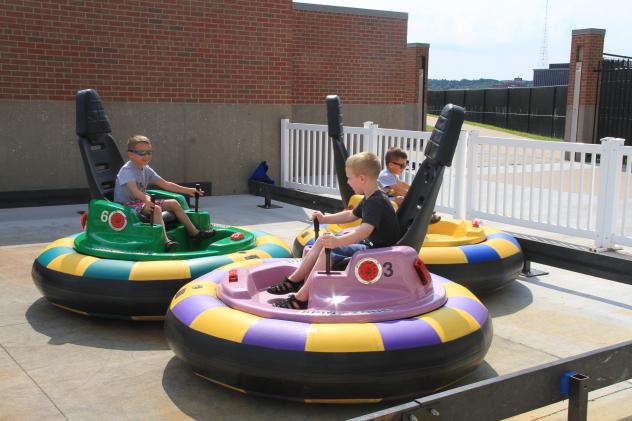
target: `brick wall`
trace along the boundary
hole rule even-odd
[[[75,91],[87,88],[97,89],[103,100],[121,150],[127,137],[134,133],[147,134],[158,149],[154,162],[162,177],[177,181],[213,181],[213,194],[246,193],[248,176],[261,160],[267,160],[272,178],[278,179],[280,171],[280,118],[291,118],[298,122],[325,123],[324,95],[335,93],[343,96],[345,124],[358,125],[370,119],[384,127],[418,129],[420,111],[417,102],[419,51],[406,45],[407,17],[405,13],[294,3],[290,0],[230,0],[220,1],[56,0],[32,1],[0,0],[0,126],[3,130],[3,140],[0,144],[0,192],[81,188],[86,186],[76,142],[74,104]],[[22,172],[28,166],[29,178]]]
[[[570,109],[573,101],[575,78],[575,71],[576,63],[581,60],[578,56],[581,48],[582,54],[582,79],[580,83],[580,89],[579,106],[596,105],[597,101],[597,87],[599,83],[600,73],[598,72],[601,59],[603,55],[603,50],[605,35],[605,31],[601,30],[577,30],[573,32],[570,54],[569,74],[567,103]]]
[[[402,13],[353,14],[354,9],[294,3],[288,0],[207,2],[203,1],[184,2],[161,0],[152,2],[83,0],[45,1],[41,2],[6,0],[0,6],[0,99],[17,100],[73,100],[75,91],[89,87],[96,88],[107,101],[134,102],[272,103],[321,103],[326,94],[337,92],[349,103],[378,104],[398,104],[416,101],[416,89],[412,87],[419,65],[411,62],[406,46],[407,15]]]
[[[605,29],[588,28],[573,30],[570,53],[568,81],[567,108],[565,131],[565,140],[574,142],[591,143],[595,142],[594,136],[596,123],[595,118],[597,110],[597,91],[600,75],[598,71],[603,54],[603,50],[605,35]],[[577,62],[581,62],[581,78],[579,82],[579,98],[577,109],[572,108],[575,96],[576,66]]]
[[[333,92],[340,94],[345,103],[379,104],[383,103],[400,104],[416,101],[416,94],[410,95],[409,77],[416,78],[416,69],[410,62],[406,47],[407,27],[407,15],[394,13],[390,16],[355,15],[341,12],[349,8],[324,7],[321,9],[303,10],[295,8],[295,17],[293,21],[293,62],[292,99],[294,103],[321,103],[324,96]]]
[[[148,102],[276,103],[287,103],[290,98],[290,74],[291,64],[288,49],[291,38],[292,4],[289,0],[245,1],[230,0],[222,2],[190,1],[185,2],[160,0],[150,2],[82,0],[50,1],[22,1],[6,0],[0,6],[0,98],[20,100],[73,100],[76,90],[95,86],[108,101]]]

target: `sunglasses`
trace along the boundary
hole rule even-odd
[[[399,167],[402,169],[405,169],[407,165],[407,163],[402,163],[390,162],[390,163]]]
[[[131,152],[139,156],[152,155],[153,151],[151,150],[129,150],[129,152]]]

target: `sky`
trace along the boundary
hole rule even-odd
[[[533,80],[533,68],[541,68],[547,0],[518,1],[514,0],[485,0],[479,1],[453,0],[433,1],[411,0],[301,0],[308,3],[402,12],[408,13],[408,43],[430,43],[429,77],[435,79],[473,79],[486,78],[504,80],[520,77],[526,80]],[[606,29],[604,53],[632,56],[632,27],[630,19],[630,0],[548,0],[546,63],[568,63],[570,55],[571,34],[573,29],[597,28]]]

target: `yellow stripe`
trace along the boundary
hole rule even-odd
[[[208,295],[216,297],[216,286],[218,285],[211,281],[193,281],[180,288],[185,290],[184,294],[178,295],[176,293],[176,297],[171,301],[170,308],[171,309],[181,301],[188,297],[195,295]]]
[[[241,259],[243,260],[236,261],[232,263],[222,266],[218,269],[227,270],[229,270],[235,268],[244,268],[256,266],[263,263],[264,262],[260,259],[251,259],[245,260]],[[229,257],[233,257],[231,254]]]
[[[460,296],[469,298],[474,300],[480,303],[480,301],[473,293],[463,286],[454,282],[447,282],[442,285],[445,289],[447,297],[456,297]]]
[[[199,373],[193,373],[209,381],[232,390],[246,394],[247,392],[243,389],[242,389],[226,384],[210,378]]]
[[[188,265],[185,260],[169,260],[167,261],[147,261],[137,262],[133,265],[129,276],[129,280],[136,280],[140,281],[147,280],[161,280],[182,279],[191,278],[191,273]]]
[[[430,324],[439,336],[442,342],[446,342],[457,339],[475,331],[481,327],[472,316],[461,310],[453,308],[443,307],[428,314],[417,317]]]
[[[468,263],[467,258],[463,251],[457,247],[422,247],[420,250],[419,255],[422,261],[426,264],[464,264]]]
[[[360,352],[383,351],[384,348],[381,335],[376,325],[372,323],[352,323],[330,324],[311,324],[307,336],[305,351],[310,352]]]
[[[99,259],[94,257],[76,253],[68,253],[57,257],[48,264],[47,268],[52,270],[77,276],[82,276],[87,268],[93,263]]]
[[[493,248],[499,254],[501,258],[505,258],[516,254],[520,251],[518,247],[517,248],[515,244],[508,240],[500,238],[495,238],[487,241],[485,244]]]
[[[497,233],[501,233],[502,232],[501,230],[491,226],[482,226],[484,232],[486,236]]]
[[[362,397],[357,399],[305,399],[304,402],[306,403],[329,404],[350,404],[371,403],[378,403],[382,401],[382,398],[369,398],[363,399]]]
[[[194,319],[190,326],[193,329],[215,337],[240,343],[248,330],[260,317],[232,309],[228,307],[214,307],[204,311]]]
[[[74,248],[74,238],[66,237],[57,240],[51,243],[44,248],[40,253],[40,254],[52,248],[57,247],[67,247]]]

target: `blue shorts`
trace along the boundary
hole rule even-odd
[[[354,253],[360,251],[370,249],[369,245],[362,243],[355,243],[345,246],[337,247],[331,250],[331,254],[332,264],[336,264],[348,257],[352,257]]]

